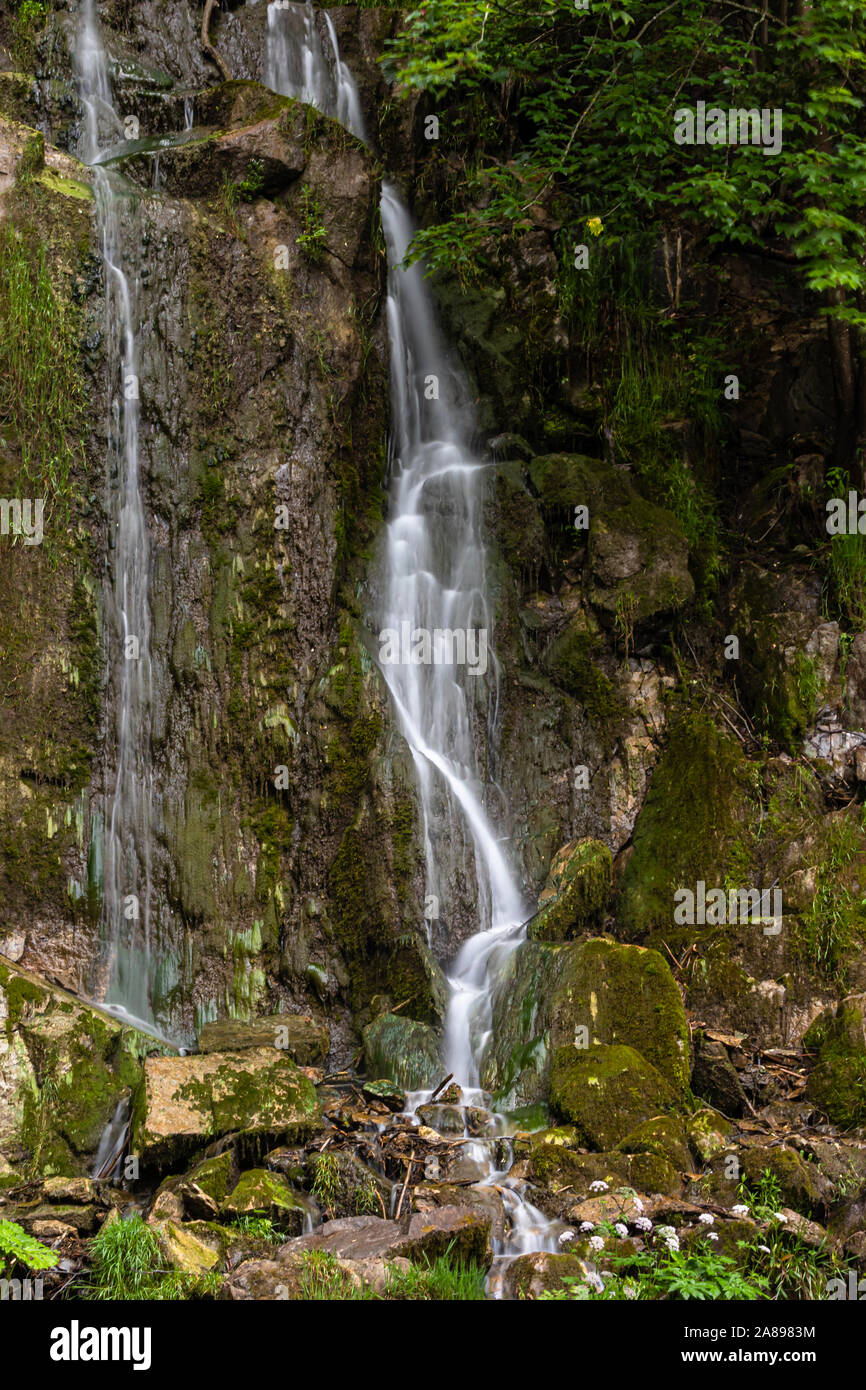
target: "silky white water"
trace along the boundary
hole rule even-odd
[[[137,224],[138,202],[101,163],[108,151],[124,141],[123,125],[113,103],[108,67],[93,0],[84,0],[75,51],[77,82],[84,113],[84,127],[79,143],[79,157],[94,170],[94,190],[105,282],[107,359],[109,382],[106,441],[110,507],[109,573],[104,596],[114,728],[114,770],[105,792],[102,937],[105,1004],[149,1025],[153,1020],[150,993],[151,939],[152,769],[150,758],[152,686],[149,601],[150,545],[144,511],[139,464],[138,336],[137,289],[124,270],[124,247]]]
[[[485,792],[476,759],[476,727],[496,700],[497,666],[489,645],[491,620],[482,514],[485,469],[470,448],[473,420],[463,386],[445,351],[421,265],[402,268],[414,227],[393,183],[382,188],[381,216],[388,261],[387,323],[390,349],[391,413],[389,516],[384,540],[380,607],[374,616],[379,635],[454,632],[485,634],[488,669],[473,676],[469,662],[404,660],[405,642],[397,643],[398,660],[387,659],[387,642],[380,649],[380,665],[402,734],[413,758],[423,818],[428,901],[447,918],[457,868],[466,873],[464,848],[470,851],[479,929],[466,941],[449,969],[450,998],[445,1025],[444,1058],[464,1092],[464,1102],[484,1105],[488,1098],[480,1090],[479,1064],[491,1027],[491,970],[523,938],[526,907],[515,874],[484,806]],[[332,20],[325,15],[333,66],[328,64],[311,5],[269,5],[266,80],[275,92],[308,101],[339,120],[360,139],[366,139],[360,101],[351,72],[342,61]],[[494,1163],[495,1140],[475,1140],[465,1145],[466,1162],[477,1169],[477,1180],[499,1188],[509,1217],[509,1232],[498,1253],[510,1257],[532,1250],[557,1250],[559,1227],[526,1201],[522,1185]],[[430,1092],[408,1097],[408,1113],[430,1098]],[[500,1272],[493,1271],[490,1292],[501,1293]]]

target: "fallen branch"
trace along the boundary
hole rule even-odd
[[[213,9],[218,6],[218,0],[206,0],[201,29],[201,45],[203,50],[214,62],[219,69],[224,81],[231,81],[231,73],[225,61],[217,50],[211,43],[209,37],[209,28]]]
[[[453,1072],[448,1074],[445,1078],[436,1088],[431,1095],[431,1103],[436,1100],[437,1096],[445,1089],[449,1082],[453,1080]]]

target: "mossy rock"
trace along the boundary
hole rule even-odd
[[[409,1091],[431,1089],[442,1079],[443,1070],[436,1033],[431,1026],[394,1014],[382,1014],[363,1031],[365,1068],[372,1077],[388,1079]]]
[[[193,1218],[207,1220],[215,1217],[226,1198],[235,1178],[234,1160],[231,1152],[227,1151],[217,1156],[206,1159],[198,1164],[181,1180],[176,1189],[182,1200],[187,1214]]]
[[[673,927],[674,895],[678,888],[692,888],[702,879],[709,886],[721,886],[732,873],[747,887],[751,861],[747,845],[750,805],[756,799],[749,767],[739,744],[721,732],[704,712],[689,712],[672,729],[667,746],[655,770],[643,808],[635,824],[632,853],[625,867],[616,909],[618,921],[632,938],[641,940],[654,928]]]
[[[612,856],[607,846],[590,837],[567,844],[555,855],[544,890],[539,900],[539,909],[527,925],[527,935],[534,940],[544,942],[559,942],[579,934],[592,924],[600,922],[610,894],[612,870]]]
[[[543,1293],[567,1289],[566,1280],[584,1282],[591,1268],[576,1255],[564,1253],[534,1252],[519,1256],[510,1263],[505,1275],[505,1286],[510,1298],[517,1300],[537,1300]]]
[[[127,1027],[30,972],[0,958],[0,1130],[0,1143],[5,1154],[16,1162],[25,1162],[33,1174],[71,1176],[88,1173],[99,1142],[121,1099],[142,1088],[142,1060],[147,1053],[168,1051],[156,1040]]]
[[[577,1041],[582,1028],[589,1043],[622,1043],[637,1049],[662,1073],[679,1095],[687,1094],[690,1067],[688,1026],[679,990],[663,957],[658,952],[601,938],[558,946],[542,945],[532,941],[523,942],[502,964],[494,984],[492,1037],[482,1061],[482,1084],[495,1094],[497,1108],[509,1110],[546,1099],[550,1050]]]
[[[219,1253],[203,1241],[186,1226],[167,1220],[157,1224],[154,1228],[157,1234],[161,1254],[169,1267],[178,1271],[196,1277],[212,1272],[220,1263]]]
[[[557,1048],[552,1055],[550,1078],[550,1101],[555,1112],[575,1126],[585,1144],[597,1150],[611,1150],[639,1125],[665,1111],[673,1109],[677,1101],[674,1090],[657,1069],[632,1048],[622,1045],[594,1045],[585,1050],[566,1045]]]
[[[657,1116],[639,1125],[620,1142],[617,1148],[626,1154],[653,1154],[667,1159],[678,1172],[688,1172],[692,1166],[685,1129],[681,1120],[672,1116]]]
[[[591,576],[590,600],[595,607],[612,615],[624,632],[646,620],[676,611],[693,600],[695,592],[694,582],[688,568],[688,545],[674,514],[634,494],[626,505],[591,519],[588,557]]]
[[[645,1192],[676,1193],[681,1187],[678,1167],[662,1154],[645,1152],[632,1154],[617,1150],[597,1153],[579,1152],[581,1136],[576,1128],[556,1127],[532,1136],[527,1155],[533,1182],[540,1188],[547,1189],[554,1199],[559,1191],[574,1193],[589,1192],[592,1182],[603,1181],[610,1187],[626,1186]],[[539,1195],[538,1202],[543,1206],[548,1205],[544,1195]]]
[[[806,1093],[809,1099],[825,1113],[832,1122],[844,1128],[852,1128],[866,1123],[866,994],[850,995],[841,1001],[834,1018],[823,1013],[812,1025],[805,1036],[804,1043],[809,1049],[818,1051],[819,1061],[808,1078]]]
[[[778,1180],[781,1193],[781,1205],[789,1207],[804,1215],[816,1218],[823,1215],[831,1192],[831,1185],[815,1165],[808,1162],[792,1149],[787,1147],[757,1147],[744,1150],[741,1155],[743,1174],[752,1188],[756,1187],[763,1175],[768,1172]]]
[[[170,1058],[150,1058],[145,1065],[145,1085],[134,1119],[132,1146],[145,1169],[174,1166],[177,1161],[228,1132],[238,1134],[240,1145],[257,1151],[280,1141],[296,1142],[312,1135],[322,1122],[314,1085],[285,1055],[271,1048]]]
[[[731,1125],[724,1115],[708,1107],[703,1107],[686,1118],[685,1127],[690,1147],[697,1160],[702,1163],[707,1163],[728,1150]]]
[[[302,1234],[309,1207],[307,1201],[298,1195],[282,1175],[263,1169],[252,1169],[243,1173],[228,1198],[223,1202],[219,1212],[221,1221],[235,1221],[243,1217],[258,1217],[270,1220],[275,1227],[292,1235]]]

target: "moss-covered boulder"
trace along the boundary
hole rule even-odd
[[[330,1047],[328,1028],[307,1015],[295,1014],[278,1014],[266,1016],[249,1022],[235,1019],[224,1019],[204,1024],[199,1037],[199,1047],[202,1052],[237,1051],[252,1048],[273,1047],[284,1052],[300,1066],[318,1066],[326,1060]]]
[[[687,1117],[685,1127],[690,1149],[699,1163],[708,1163],[729,1149],[730,1143],[731,1124],[722,1114],[708,1107],[703,1107]]]
[[[527,925],[527,934],[531,939],[544,942],[558,942],[577,935],[591,925],[600,922],[610,894],[612,867],[612,856],[606,845],[590,837],[565,845],[554,857],[545,887],[540,896],[538,910]]]
[[[230,1151],[199,1162],[177,1185],[176,1190],[182,1201],[187,1215],[193,1219],[210,1220],[216,1217],[236,1177],[233,1155]]]
[[[166,1051],[159,1043],[78,1000],[74,996],[0,957],[0,1150],[12,1163],[25,1164],[30,1172],[47,1175],[76,1175],[88,1172],[103,1133],[122,1099],[141,1087],[143,1058],[149,1053]]]
[[[550,1075],[550,1101],[553,1108],[563,1119],[574,1125],[586,1146],[601,1150],[612,1149],[639,1125],[676,1106],[676,1094],[662,1074],[630,1046],[618,1045],[594,1045],[587,1049],[574,1048],[573,1044],[557,1047],[552,1056]]]
[[[181,1273],[197,1277],[215,1270],[221,1261],[218,1251],[203,1241],[186,1226],[167,1220],[155,1225],[160,1251],[167,1266]]]
[[[372,1077],[387,1079],[408,1090],[431,1089],[444,1077],[437,1036],[433,1028],[428,1025],[388,1013],[381,1015],[363,1031],[365,1068]]]
[[[804,1215],[817,1217],[823,1215],[831,1194],[831,1185],[816,1165],[808,1161],[791,1147],[757,1147],[745,1149],[741,1156],[743,1173],[750,1187],[757,1187],[764,1175],[769,1174],[778,1181],[783,1206],[788,1206]]]
[[[672,927],[676,890],[695,887],[700,879],[709,887],[723,885],[732,872],[749,875],[749,863],[745,843],[750,810],[755,800],[749,768],[739,743],[718,730],[712,719],[701,711],[685,714],[672,729],[666,749],[655,770],[645,802],[634,828],[633,850],[624,869],[616,908],[618,921],[632,938],[641,940],[655,927]]]
[[[695,588],[688,566],[688,545],[674,514],[634,494],[625,505],[591,520],[589,536],[590,599],[594,606],[609,613],[625,634],[641,621],[678,610],[694,598]]]
[[[504,961],[494,987],[492,1037],[482,1062],[482,1083],[496,1095],[499,1107],[512,1108],[545,1099],[550,1056],[560,1045],[589,1044],[625,1044],[640,1051],[665,1077],[678,1095],[687,1093],[690,1066],[688,1026],[679,990],[663,957],[656,951],[600,938],[555,947],[525,942]]]
[[[820,1016],[805,1035],[804,1044],[817,1052],[818,1062],[807,1081],[807,1097],[835,1123],[845,1128],[866,1124],[866,994],[850,995],[840,1002],[835,1017]]]
[[[563,1291],[568,1287],[563,1280],[585,1282],[591,1270],[589,1265],[575,1255],[539,1252],[521,1255],[510,1262],[504,1276],[504,1290],[512,1300],[535,1300],[543,1293],[553,1291]]]
[[[297,1194],[282,1175],[263,1169],[252,1169],[243,1173],[234,1189],[222,1204],[220,1211],[220,1221],[235,1221],[244,1217],[257,1217],[267,1219],[276,1227],[295,1236],[302,1232],[310,1208],[308,1200]]]
[[[655,1117],[639,1125],[622,1140],[616,1148],[626,1154],[652,1154],[665,1158],[678,1172],[688,1172],[691,1168],[691,1160],[685,1128],[681,1120],[676,1116],[664,1115]]]
[[[526,1159],[529,1175],[536,1189],[535,1204],[554,1215],[560,1215],[561,1206],[560,1193],[566,1194],[569,1205],[577,1194],[589,1192],[593,1183],[604,1182],[611,1188],[626,1187],[645,1192],[676,1193],[680,1188],[679,1167],[663,1154],[656,1152],[625,1153],[618,1150],[588,1153],[581,1150],[583,1135],[575,1126],[560,1126],[537,1133],[528,1141]]]
[[[236,1133],[255,1149],[267,1143],[300,1140],[314,1132],[320,1123],[320,1109],[313,1084],[285,1055],[273,1049],[254,1049],[233,1053],[214,1053],[172,1058],[150,1058],[145,1065],[145,1085],[134,1119],[132,1150],[139,1155],[143,1168],[168,1167],[223,1134]]]

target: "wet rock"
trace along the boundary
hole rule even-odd
[[[416,1186],[413,1203],[415,1211],[423,1214],[444,1207],[457,1207],[479,1212],[490,1220],[490,1232],[492,1240],[503,1240],[506,1233],[506,1208],[500,1192],[492,1186],[459,1186],[455,1184],[432,1182],[425,1182]]]
[[[278,1014],[264,1017],[249,1022],[227,1019],[205,1024],[199,1036],[199,1049],[204,1053],[272,1047],[283,1052],[301,1067],[316,1066],[325,1062],[331,1046],[327,1028],[310,1017],[296,1014]]]
[[[438,1104],[425,1104],[417,1108],[415,1113],[424,1124],[442,1134],[463,1135],[465,1128],[464,1111],[457,1106]]]
[[[139,1154],[143,1167],[167,1166],[224,1133],[238,1133],[256,1144],[308,1137],[320,1123],[319,1107],[311,1081],[286,1057],[273,1049],[251,1049],[236,1053],[213,1053],[173,1058],[151,1058],[146,1062],[144,1091],[133,1138],[133,1151]]]
[[[61,1223],[65,1226],[73,1228],[79,1237],[84,1237],[95,1233],[102,1221],[102,1215],[95,1205],[65,1205],[59,1204],[41,1204],[35,1207],[4,1209],[4,1219],[13,1220],[27,1231],[32,1233],[35,1224],[48,1221]]]
[[[375,1019],[363,1032],[366,1070],[373,1076],[386,1078],[408,1090],[432,1089],[443,1076],[437,1034],[431,1026],[394,1014],[384,1014]]]
[[[527,925],[527,934],[533,940],[554,942],[578,935],[593,923],[599,923],[610,895],[612,864],[610,849],[600,842],[587,837],[564,846],[554,857],[545,887],[540,896],[538,910]]]
[[[387,1080],[365,1082],[362,1088],[362,1093],[366,1100],[378,1101],[385,1105],[390,1112],[397,1113],[402,1112],[406,1105],[406,1093],[402,1088]]]
[[[550,1079],[550,1100],[552,1106],[564,1120],[573,1123],[584,1141],[589,1147],[601,1150],[612,1148],[637,1126],[673,1107],[676,1100],[675,1093],[664,1077],[634,1049],[623,1045],[595,1045],[585,1050],[565,1045],[558,1048],[552,1056]]]
[[[605,1183],[609,1188],[626,1187],[642,1191],[673,1193],[680,1191],[681,1181],[679,1171],[664,1154],[652,1153],[629,1154],[616,1151],[589,1153],[581,1151],[578,1131],[561,1126],[533,1136],[527,1160],[527,1175],[534,1186],[533,1202],[551,1215],[561,1215],[572,1206],[575,1193],[588,1192],[593,1183]]]
[[[253,1169],[243,1173],[231,1193],[222,1203],[219,1213],[221,1219],[231,1221],[247,1215],[269,1219],[276,1228],[294,1234],[301,1234],[310,1204],[296,1192],[282,1175],[263,1169]]]
[[[142,1072],[140,1058],[150,1052],[166,1050],[153,1040],[78,1001],[74,996],[0,957],[0,1146],[9,1160],[31,1160],[36,1172],[52,1176],[88,1173],[103,1133],[123,1095],[139,1086]]]
[[[493,987],[493,1035],[482,1060],[482,1084],[495,1094],[497,1107],[510,1109],[546,1098],[549,1057],[557,1048],[582,1041],[605,1044],[622,1043],[639,1050],[681,1094],[685,1094],[690,1073],[689,1033],[680,992],[665,961],[658,952],[604,939],[572,943],[556,949],[529,941],[522,944],[501,965]]]

